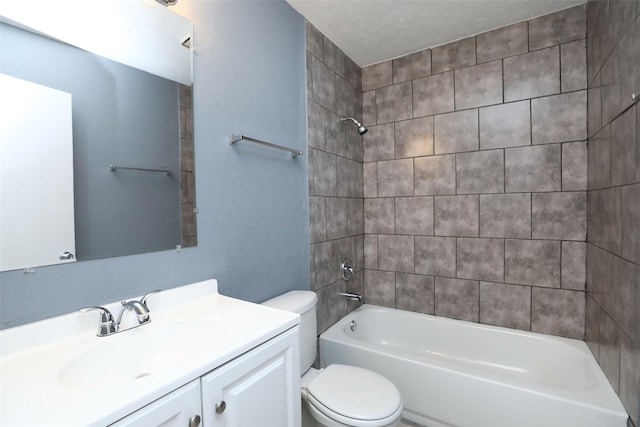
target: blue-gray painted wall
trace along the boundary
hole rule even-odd
[[[128,256],[49,267],[36,268],[34,274],[17,271],[0,273],[0,327],[6,328],[70,312],[85,305],[106,303],[142,294],[154,288],[165,289],[211,278],[218,279],[221,294],[258,302],[288,290],[309,288],[309,252],[306,129],[304,19],[283,1],[221,1],[181,0],[176,10],[194,22],[196,51],[194,61],[194,125],[196,168],[196,198],[198,205],[198,247]],[[293,160],[285,153],[242,142],[230,147],[226,138],[229,132],[242,133],[279,144],[305,150],[305,155]]]

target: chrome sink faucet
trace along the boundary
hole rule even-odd
[[[147,300],[150,295],[160,292],[160,290],[154,290],[143,296],[140,301],[133,300],[131,301],[121,301],[122,308],[116,321],[111,312],[106,308],[99,306],[89,306],[77,310],[83,313],[99,309],[100,313],[99,329],[97,336],[102,337],[111,335],[121,331],[120,326],[123,316],[126,311],[133,310],[136,314],[138,323],[135,327],[151,322]]]
[[[121,301],[122,307],[115,325],[120,325],[123,316],[125,312],[129,310],[133,310],[136,314],[139,326],[140,325],[150,322],[149,309],[140,301],[131,300],[133,301]]]

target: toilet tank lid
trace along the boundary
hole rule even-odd
[[[265,301],[262,304],[270,307],[282,310],[301,314],[309,310],[316,304],[317,298],[315,292],[310,291],[294,290]]]

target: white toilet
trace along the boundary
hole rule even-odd
[[[316,425],[325,426],[376,427],[391,427],[397,425],[401,418],[403,406],[399,391],[391,381],[372,371],[352,366],[334,364],[318,371],[311,367],[316,357],[317,349],[316,305],[317,297],[315,293],[310,291],[291,291],[264,302],[267,306],[300,314],[300,353],[301,391],[303,402],[303,427],[307,427],[310,420],[307,413],[311,414]]]

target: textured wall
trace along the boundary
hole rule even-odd
[[[359,67],[313,26],[307,22],[307,85],[309,164],[309,206],[311,265],[311,289],[317,292],[319,302],[317,307],[318,333],[322,332],[353,308],[338,292],[352,291],[362,292],[364,260],[363,253],[363,241],[364,227],[362,181],[362,140],[353,124],[340,122],[339,117],[354,117],[359,121],[362,115],[361,94],[361,72]],[[339,265],[346,256],[352,259],[357,279],[346,282],[339,277]]]
[[[640,3],[631,1],[590,1],[587,6],[588,28],[588,120],[589,146],[587,275],[586,340],[609,380],[637,425],[640,373],[640,321],[638,308],[640,303],[640,108],[632,104],[631,94],[640,92]]]
[[[501,326],[578,338],[584,337],[587,167],[586,14],[583,5],[364,68],[362,72],[363,113],[370,130],[364,137],[363,162],[365,249],[365,298],[371,303]]]

